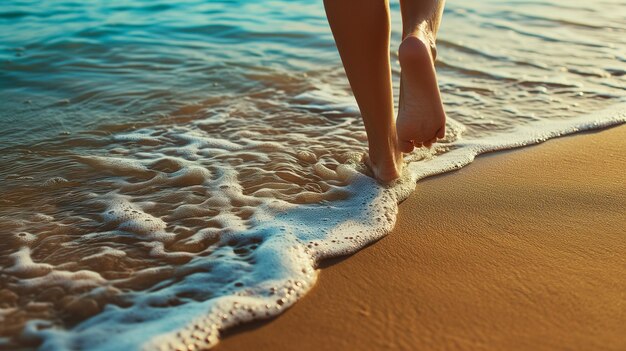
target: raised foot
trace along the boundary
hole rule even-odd
[[[407,153],[412,151],[414,147],[419,147],[423,145],[429,147],[439,138],[443,138],[445,134],[445,114],[438,86],[434,64],[434,52],[426,41],[415,36],[409,36],[404,39],[399,48],[399,59],[401,67],[401,78],[399,110],[396,125],[398,140],[398,146],[401,151]]]

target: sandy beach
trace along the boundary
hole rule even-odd
[[[396,228],[386,237],[352,256],[326,264],[314,289],[281,317],[228,333],[216,350],[370,350],[391,349],[416,350],[626,350],[626,279],[626,125],[612,129],[551,140],[541,145],[480,157],[466,168],[419,182],[413,195],[401,205]]]

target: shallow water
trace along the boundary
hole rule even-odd
[[[249,320],[279,314],[315,284],[317,263],[321,258],[353,252],[384,235],[394,224],[398,201],[409,195],[418,179],[465,166],[479,153],[531,144],[564,134],[626,122],[626,29],[621,1],[584,2],[562,1],[477,1],[449,2],[438,41],[439,82],[450,121],[446,139],[431,150],[416,150],[408,159],[407,175],[394,188],[383,188],[370,178],[359,160],[366,149],[366,136],[325,20],[321,1],[108,1],[10,1],[0,7],[0,306],[0,348],[83,349],[199,348],[216,344],[221,329]],[[393,48],[399,43],[399,5],[393,1]],[[396,88],[400,71],[392,53]]]

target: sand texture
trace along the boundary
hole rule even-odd
[[[455,350],[626,350],[626,125],[612,129],[553,140],[537,146],[479,157],[473,164],[459,171],[420,181],[413,195],[401,205],[396,228],[385,238],[350,257],[327,265],[313,290],[285,314],[271,321],[241,328],[229,334],[216,350]]]

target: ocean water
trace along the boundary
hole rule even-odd
[[[418,149],[407,157],[406,175],[394,186],[383,187],[370,178],[360,159],[366,150],[366,137],[356,104],[352,98],[319,0],[58,1],[5,0],[0,7],[0,349],[83,350],[193,350],[215,346],[222,330],[247,321],[278,315],[310,289],[319,273],[316,266],[324,258],[351,253],[387,234],[394,224],[398,204],[413,191],[417,180],[465,166],[481,153],[535,144],[557,136],[626,122],[626,26],[622,0],[582,1],[485,0],[449,1],[438,40],[438,77],[449,121],[447,138],[430,149]],[[400,37],[399,4],[392,1],[392,47],[397,47]],[[400,68],[392,51],[394,82],[397,89]]]

